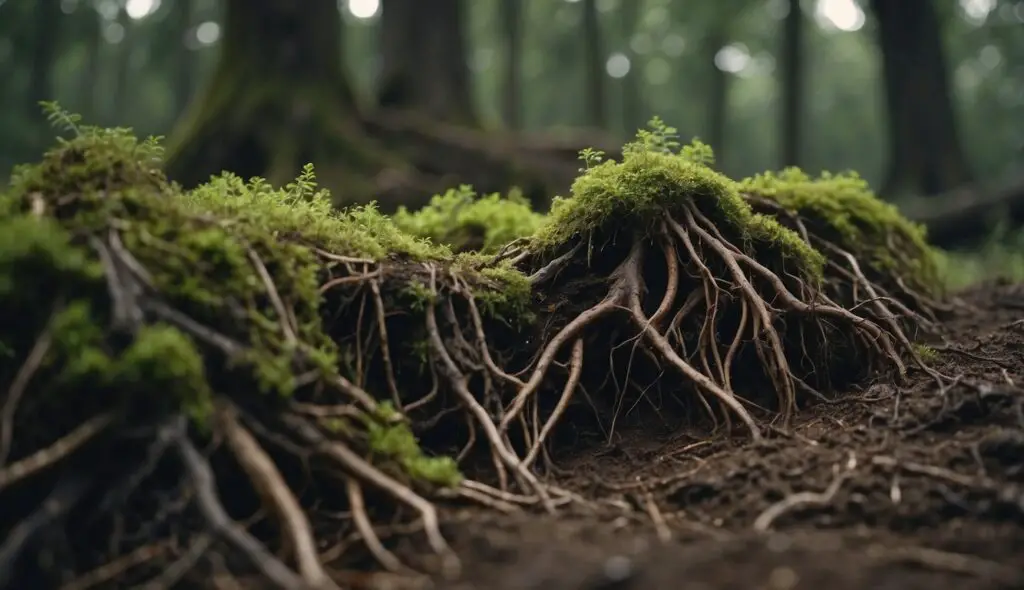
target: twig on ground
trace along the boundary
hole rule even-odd
[[[754,530],[761,532],[769,531],[777,519],[792,510],[809,506],[823,506],[828,504],[832,501],[844,482],[849,478],[856,465],[855,457],[851,454],[850,459],[843,470],[837,464],[834,469],[835,473],[833,480],[823,492],[802,492],[791,495],[765,509],[755,520],[753,524]]]

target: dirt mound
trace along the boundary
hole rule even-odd
[[[904,405],[856,432],[820,424],[860,421],[867,397],[842,395],[864,383],[929,383],[947,400],[968,386],[991,405],[1013,385],[1008,372],[1001,390],[926,363],[938,352],[915,340],[918,334],[942,335],[938,316],[958,308],[940,303],[926,242],[863,191],[822,218],[819,199],[790,199],[783,185],[802,195],[840,193],[850,180],[777,178],[743,185],[712,171],[703,145],[679,146],[666,126],[656,126],[625,147],[621,161],[604,161],[592,150],[569,198],[557,200],[549,215],[535,215],[519,200],[443,195],[426,211],[390,218],[369,207],[335,211],[309,169],[282,190],[226,174],[190,191],[168,183],[160,171],[160,146],[122,131],[91,128],[55,108],[50,115],[72,133],[36,165],[20,168],[0,201],[0,304],[8,317],[0,331],[0,381],[6,384],[0,424],[0,584],[39,588],[223,586],[319,588],[475,579],[482,524],[457,525],[460,508],[472,517],[543,534],[575,519],[598,538],[650,523],[662,542],[681,526],[720,536],[748,525],[764,533],[816,507],[825,512],[858,481],[867,511],[848,507],[821,518],[844,527],[857,515],[896,527],[916,525],[943,505],[913,483],[928,476],[972,488],[965,502],[982,498],[1001,509],[1020,501],[993,474],[967,481],[885,447],[903,430],[925,433],[933,423],[901,388],[889,392]],[[720,552],[755,552],[763,538],[737,539]],[[894,510],[874,509],[877,482],[885,482]],[[408,232],[463,240],[458,253]],[[603,563],[612,578],[631,564],[621,559]],[[995,580],[1011,577],[998,564],[985,562]],[[799,493],[798,483],[823,485],[821,494]],[[933,410],[948,418],[959,410],[947,403]],[[883,254],[890,243],[902,244],[899,256]],[[494,216],[514,210],[508,227]],[[691,562],[706,558],[694,544]]]

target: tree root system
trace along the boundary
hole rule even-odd
[[[633,145],[620,163],[608,162],[587,172],[544,229],[492,256],[460,255],[411,238],[370,208],[334,214],[307,174],[282,191],[227,176],[188,193],[176,192],[152,166],[157,147],[114,132],[79,127],[65,114],[53,113],[77,134],[15,178],[0,211],[0,302],[11,321],[0,332],[0,407],[0,586],[24,588],[209,587],[342,588],[369,570],[410,581],[425,573],[455,578],[461,567],[442,530],[439,506],[477,505],[499,513],[599,508],[570,486],[558,484],[558,453],[601,434],[611,438],[632,407],[650,406],[665,423],[710,425],[709,441],[730,433],[757,442],[776,432],[787,432],[798,407],[871,377],[906,374],[910,365],[930,371],[893,309],[917,320],[931,316],[898,303],[844,251],[822,280],[814,247],[829,246],[794,221],[801,236],[751,211],[725,181],[708,169],[677,155]],[[398,549],[404,539],[424,548],[412,561]],[[788,507],[782,506],[758,520],[767,529]],[[656,503],[644,512],[665,531]],[[621,202],[634,208],[622,218]]]

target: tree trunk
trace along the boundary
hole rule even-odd
[[[52,72],[57,53],[57,29],[59,25],[61,16],[59,0],[38,0],[35,9],[35,37],[33,41],[31,69],[27,99],[27,113],[33,120],[39,117],[41,101],[51,101],[55,99],[52,81]]]
[[[931,195],[945,192],[970,182],[972,178],[958,135],[937,16],[932,0],[871,0],[871,8],[877,19],[890,132],[890,169],[881,192],[886,195],[915,194]]]
[[[522,125],[521,81],[522,73],[522,30],[523,0],[501,0],[501,15],[505,45],[505,60],[504,77],[502,93],[502,108],[504,121],[508,129],[519,130]]]
[[[126,113],[129,109],[129,85],[134,63],[135,47],[135,26],[124,7],[122,7],[118,15],[118,22],[123,28],[123,37],[120,42],[115,48],[114,75],[114,85],[106,106],[108,123],[113,126],[122,126],[126,124],[125,117]]]
[[[78,79],[80,101],[77,110],[86,120],[99,120],[102,114],[97,109],[97,83],[101,70],[101,59],[102,37],[100,26],[100,17],[97,12],[91,8],[81,11],[86,19],[84,44],[85,63]]]
[[[799,166],[802,134],[801,123],[803,115],[804,61],[803,39],[805,18],[799,0],[789,0],[789,11],[784,21],[782,45],[782,70],[781,91],[783,108],[781,130],[781,167]]]
[[[466,49],[464,13],[462,0],[382,0],[380,43],[382,70],[378,92],[378,102],[381,107],[416,111],[431,118],[459,124],[476,125],[477,119],[473,103]]]
[[[174,29],[176,56],[174,89],[175,105],[175,116],[179,116],[184,113],[193,94],[195,82],[194,54],[187,44],[186,39],[191,32],[194,16],[194,0],[177,0],[172,7],[172,22],[170,26]]]
[[[584,54],[586,82],[586,95],[587,121],[593,128],[604,129],[607,123],[607,108],[605,92],[605,76],[604,51],[601,36],[599,17],[597,7],[597,0],[583,0],[582,4],[583,16],[583,30],[585,49]]]
[[[631,40],[636,31],[639,18],[644,8],[642,0],[631,0],[623,3],[620,8],[621,36],[625,46],[624,53],[629,56],[631,67],[628,73],[620,81],[622,94],[621,119],[622,130],[628,138],[640,127],[645,123],[643,114],[644,108],[639,79],[640,57],[631,47]]]
[[[711,30],[705,40],[704,46],[705,58],[710,80],[707,107],[707,135],[706,140],[715,153],[716,159],[719,165],[724,161],[728,102],[729,74],[717,66],[716,59],[718,52],[724,47],[726,38],[724,26],[718,25]]]
[[[362,131],[352,92],[342,69],[341,17],[335,0],[226,0],[219,60],[207,88],[190,106],[169,140],[167,167],[170,177],[189,187],[205,181],[210,175],[225,169],[246,178],[260,175],[276,185],[292,180],[306,162],[316,163],[318,176],[329,187],[345,187],[349,193],[335,197],[364,200],[374,193],[373,187],[365,184],[368,169],[376,171],[392,164]]]

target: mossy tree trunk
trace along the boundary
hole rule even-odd
[[[522,127],[522,94],[521,89],[522,71],[522,48],[523,0],[501,0],[501,13],[505,51],[504,75],[502,93],[502,106],[504,122],[509,129],[518,130]]]
[[[784,20],[782,42],[782,78],[781,82],[782,98],[781,167],[798,166],[800,158],[804,87],[804,31],[805,17],[799,0],[789,0],[789,11]]]
[[[226,0],[220,58],[207,87],[192,103],[170,139],[167,166],[169,176],[189,187],[224,169],[244,177],[263,176],[276,185],[292,180],[305,163],[315,163],[320,180],[329,187],[344,188],[346,192],[335,199],[368,199],[374,192],[366,172],[377,172],[392,163],[362,130],[354,98],[343,70],[341,48],[342,23],[336,0]]]
[[[378,94],[379,105],[384,108],[416,111],[435,119],[458,124],[475,125],[477,120],[473,102],[465,39],[465,6],[461,0],[383,0],[380,29],[380,48],[382,60],[382,69]]]
[[[958,134],[940,32],[939,19],[932,0],[872,0],[870,6],[878,22],[878,34],[881,51],[890,133],[890,168],[882,192],[887,195],[912,194],[938,194],[968,183],[973,179]]]
[[[605,94],[606,78],[605,73],[604,52],[597,4],[597,0],[585,0],[581,3],[583,27],[585,66],[587,123],[595,128],[604,129],[607,124],[607,102]]]

